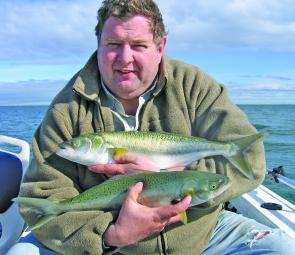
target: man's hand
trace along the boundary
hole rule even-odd
[[[130,153],[126,153],[116,160],[116,163],[108,164],[99,164],[92,166],[89,167],[89,170],[97,173],[101,173],[109,175],[124,174],[134,171],[138,170],[143,171],[152,171],[156,172],[160,171],[160,168],[151,160],[146,157]]]
[[[104,235],[104,240],[107,245],[120,247],[136,243],[141,240],[154,233],[162,232],[166,225],[180,221],[180,213],[187,209],[191,201],[191,197],[187,195],[183,200],[176,204],[152,208],[142,205],[137,202],[138,197],[143,188],[143,183],[139,182],[134,186],[129,189],[119,214],[117,221],[108,228]]]
[[[160,170],[159,166],[155,165],[157,164],[151,160],[147,157],[145,157],[140,155],[129,153],[125,153],[127,154],[123,154],[120,158],[116,160],[116,163],[108,164],[99,164],[92,166],[89,167],[89,170],[97,173],[101,173],[105,174],[109,176],[119,174],[125,174],[131,172],[142,171],[146,171],[159,172]],[[178,166],[180,167],[175,167],[168,170],[172,171],[180,171],[184,169],[186,167],[182,166]]]

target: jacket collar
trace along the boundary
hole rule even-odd
[[[168,68],[167,63],[168,61],[167,57],[164,56],[159,66],[159,71],[158,76],[159,74],[158,81],[158,82],[155,89],[153,93],[153,96],[157,96],[163,89],[166,84],[167,84],[168,80]]]
[[[80,71],[78,76],[75,81],[73,87],[74,91],[75,91],[84,97],[92,101],[98,100],[98,96],[100,92],[101,88],[100,81],[100,74],[98,70],[98,65],[97,63],[96,50],[91,56],[85,65]]]

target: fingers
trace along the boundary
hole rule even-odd
[[[192,197],[190,196],[186,196],[183,200],[176,204],[172,205],[169,206],[173,206],[179,213],[185,212],[188,208],[192,200]]]
[[[185,211],[189,206],[192,198],[190,197],[192,196],[186,196],[183,200],[176,204],[170,205],[163,207],[159,208],[159,216],[163,219],[168,219],[168,220],[169,222],[170,223],[175,222],[180,220],[180,216],[179,214]],[[170,220],[172,220],[172,222],[169,221]]]
[[[137,171],[135,170],[146,171],[160,171],[160,168],[151,160],[143,156],[130,153],[125,153],[127,154],[123,154],[120,158],[116,160],[116,163],[108,164],[99,164],[92,166],[89,167],[89,170],[97,173],[101,173],[109,175],[124,174],[125,174],[131,171]]]
[[[181,221],[181,215],[179,214],[170,218],[169,217],[169,221],[168,219],[166,226],[167,225]]]
[[[127,172],[128,168],[128,166],[127,165],[119,164],[99,164],[92,166],[88,167],[89,170],[93,172],[105,174],[114,175],[119,174],[123,174]]]
[[[133,201],[137,201],[138,198],[140,193],[142,192],[143,188],[143,183],[141,182],[139,182],[137,183],[133,186],[129,188],[126,196],[126,200],[131,199]]]
[[[183,166],[174,166],[176,167],[169,168],[168,171],[182,171],[187,167]]]
[[[138,157],[140,156],[130,153],[126,153],[122,155],[121,156],[121,157],[117,159],[116,160],[117,163],[125,164],[128,163],[132,163],[136,164],[137,160],[138,162]]]
[[[135,170],[154,171],[160,171],[160,168],[150,159],[144,156],[130,153],[125,153],[127,154],[123,154],[120,158],[115,161],[120,164],[125,164],[127,167],[128,165],[129,170]]]
[[[137,158],[136,159],[136,155],[130,154],[123,154],[117,161],[116,159],[116,163],[100,164],[98,164],[88,167],[89,170],[93,172],[106,174],[109,175],[123,174],[127,173],[130,169],[133,162],[136,162]]]
[[[185,224],[187,223],[187,217],[185,213],[186,209],[188,208],[191,201],[191,197],[190,196],[186,196],[182,201],[177,204],[166,207],[166,210],[164,210],[165,213],[160,216],[165,218],[162,220],[165,221],[166,219],[165,226],[167,225],[181,221]]]

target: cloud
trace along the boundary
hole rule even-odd
[[[0,60],[5,61],[22,61],[30,63],[44,61],[59,62],[60,58],[64,61],[75,61],[85,55],[89,55],[96,47],[96,42],[94,30],[96,23],[96,11],[101,2],[96,0],[88,0],[84,1],[74,0],[69,1],[63,0],[58,1],[48,0],[43,1],[15,0],[9,1],[0,1],[0,20],[1,24],[0,41]]]
[[[284,81],[292,81],[295,79],[288,77],[272,75],[268,75],[254,74],[244,74],[239,76],[242,78],[249,79],[254,79],[252,78],[257,79],[257,78],[261,79],[262,78],[275,80]]]
[[[292,0],[259,0],[212,0],[208,1],[196,0],[187,0],[180,3],[179,0],[158,0],[157,2],[161,9],[169,32],[168,51],[177,54],[202,50],[248,50],[295,51],[295,8],[291,8],[294,4]],[[68,0],[46,0],[42,1],[32,0],[11,0],[9,1],[0,1],[0,20],[1,24],[0,37],[0,60],[35,63],[76,62],[89,55],[96,47],[96,39],[94,33],[94,28],[96,24],[96,12],[102,0]]]
[[[295,86],[290,86],[289,84],[275,83],[257,83],[259,84],[254,84],[244,87],[243,90],[262,91],[295,91]]]
[[[284,81],[293,81],[293,79],[288,77],[277,76],[271,75],[267,75],[266,78],[279,80]]]
[[[228,88],[230,97],[238,104],[294,104],[295,100],[295,83],[286,84],[286,83],[274,81],[264,81],[260,81],[251,83],[244,83],[247,81],[243,81],[239,83],[235,83],[235,85],[231,84]]]
[[[254,73],[252,74],[241,74],[236,76],[234,75],[229,75],[223,82],[228,85],[233,89],[264,91],[295,91],[295,73],[290,71],[291,72],[278,72],[277,75],[263,74]]]
[[[246,91],[240,90],[242,91],[229,90],[231,99],[237,104],[255,104],[259,105],[264,104],[294,104],[295,98],[295,93],[290,93],[287,91],[270,91],[267,93],[264,91],[252,91],[250,90]]]
[[[230,76],[226,78],[230,80],[223,82],[226,84],[229,91],[229,94],[234,101],[239,104],[294,104],[295,100],[295,77],[291,78],[292,76],[281,74],[275,75],[261,74],[257,74],[245,74],[237,76]]]
[[[0,82],[0,88],[1,94],[0,101],[0,105],[24,105],[28,104],[32,105],[37,104],[49,104],[56,95],[67,82],[64,80],[27,80],[29,81],[11,82]]]
[[[170,31],[170,39],[173,45],[178,45],[178,48],[183,48],[188,50],[205,49],[226,49],[233,50],[248,49],[255,50],[264,49],[278,51],[295,51],[295,9],[290,7],[294,4],[292,0],[262,0],[258,1],[254,0],[217,0],[205,1],[187,0],[181,4],[176,0],[169,1],[158,1],[162,9],[167,22],[167,26]]]

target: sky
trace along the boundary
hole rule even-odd
[[[166,48],[166,55],[196,65],[228,88],[231,99],[238,104],[295,104],[295,5],[293,0],[155,0],[161,9],[168,34],[168,42]],[[66,83],[85,63],[96,47],[96,37],[94,31],[96,23],[96,13],[102,1],[98,0],[0,0],[0,105],[25,105],[48,104],[56,94]]]

